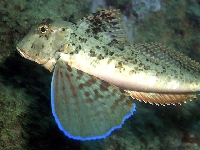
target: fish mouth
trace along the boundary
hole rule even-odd
[[[34,61],[36,60],[34,59],[28,55],[28,54],[23,51],[25,50],[20,49],[22,48],[16,47],[21,56],[29,60]]]
[[[25,52],[24,50],[18,47],[16,47],[21,56],[27,59],[35,62],[42,65],[46,64],[49,60],[41,61],[40,61],[37,59],[32,57],[26,53]]]

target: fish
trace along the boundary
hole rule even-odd
[[[101,10],[86,17],[75,23],[64,21],[54,21],[50,19],[45,19],[40,23],[32,27],[26,36],[18,43],[16,47],[21,56],[27,59],[35,62],[41,65],[53,73],[51,85],[51,102],[52,112],[59,129],[68,137],[77,140],[85,141],[86,140],[93,140],[105,138],[111,134],[114,130],[121,128],[124,122],[133,115],[136,110],[136,106],[133,100],[138,100],[158,105],[179,104],[188,100],[194,99],[200,91],[200,67],[199,63],[184,55],[179,52],[170,49],[161,44],[153,43],[149,43],[129,44],[126,39],[126,33],[123,27],[120,15],[120,10]]]

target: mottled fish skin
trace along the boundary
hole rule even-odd
[[[108,82],[124,90],[134,98],[150,102],[151,103],[156,103],[156,100],[152,101],[142,96],[134,96],[135,92],[143,92],[147,95],[152,93],[162,99],[162,93],[167,94],[189,94],[188,98],[179,98],[174,101],[169,101],[169,103],[165,97],[163,101],[162,100],[157,102],[161,104],[176,103],[194,98],[196,93],[200,92],[200,75],[199,77],[200,64],[179,53],[168,49],[160,44],[149,43],[130,45],[126,42],[125,36],[118,10],[111,11],[101,11],[79,21],[76,25],[66,22],[45,22],[33,28],[28,34],[17,46],[18,51],[20,52],[22,56],[45,66],[48,70],[52,71],[56,62],[58,59],[65,62],[70,66]]]
[[[47,19],[38,25],[34,26],[33,26],[29,32],[17,46],[17,48],[21,55],[29,60],[37,62],[39,64],[44,65],[44,67],[51,71],[52,71],[55,64],[57,60],[60,56],[60,52],[69,42],[71,45],[71,39],[70,35],[75,29],[74,25],[70,24],[72,23],[62,21],[58,22],[59,21],[53,21],[49,19]],[[71,52],[70,51],[69,49],[66,53],[67,53]]]

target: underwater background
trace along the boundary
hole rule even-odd
[[[42,19],[49,18],[56,20],[63,20],[71,22],[76,22],[83,17],[102,9],[120,9],[124,26],[127,31],[127,38],[130,43],[137,43],[152,42],[161,43],[174,50],[179,51],[200,63],[200,0],[55,0],[20,0],[16,1],[12,0],[1,0],[0,3],[0,150],[200,150],[200,97],[181,105],[160,106],[152,105],[147,103],[136,101],[137,109],[133,116],[127,120],[121,129],[115,131],[107,138],[100,140],[83,142],[70,139],[63,134],[58,128],[51,113],[50,98],[50,86],[52,74],[48,70],[37,64],[21,57],[17,52],[16,47],[16,43],[20,41],[34,24],[41,22]]]

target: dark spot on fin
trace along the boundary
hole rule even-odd
[[[134,47],[135,50],[133,51],[137,51],[145,56],[147,60],[152,62],[155,64],[165,64],[174,65],[182,69],[184,69],[188,71],[186,72],[191,72],[192,74],[197,73],[197,74],[200,73],[200,65],[199,63],[184,55],[177,51],[172,50],[160,44],[154,43],[145,43],[141,44],[135,44]]]
[[[105,33],[105,34],[110,36],[111,39],[114,39],[122,43],[124,43],[126,40],[125,31],[121,22],[121,19],[119,10],[102,10],[95,13],[94,13],[86,18],[84,18],[77,23],[77,26],[80,27],[82,26],[84,28],[87,24],[88,26],[88,30],[87,28],[86,32],[91,33],[98,37],[98,33]]]

